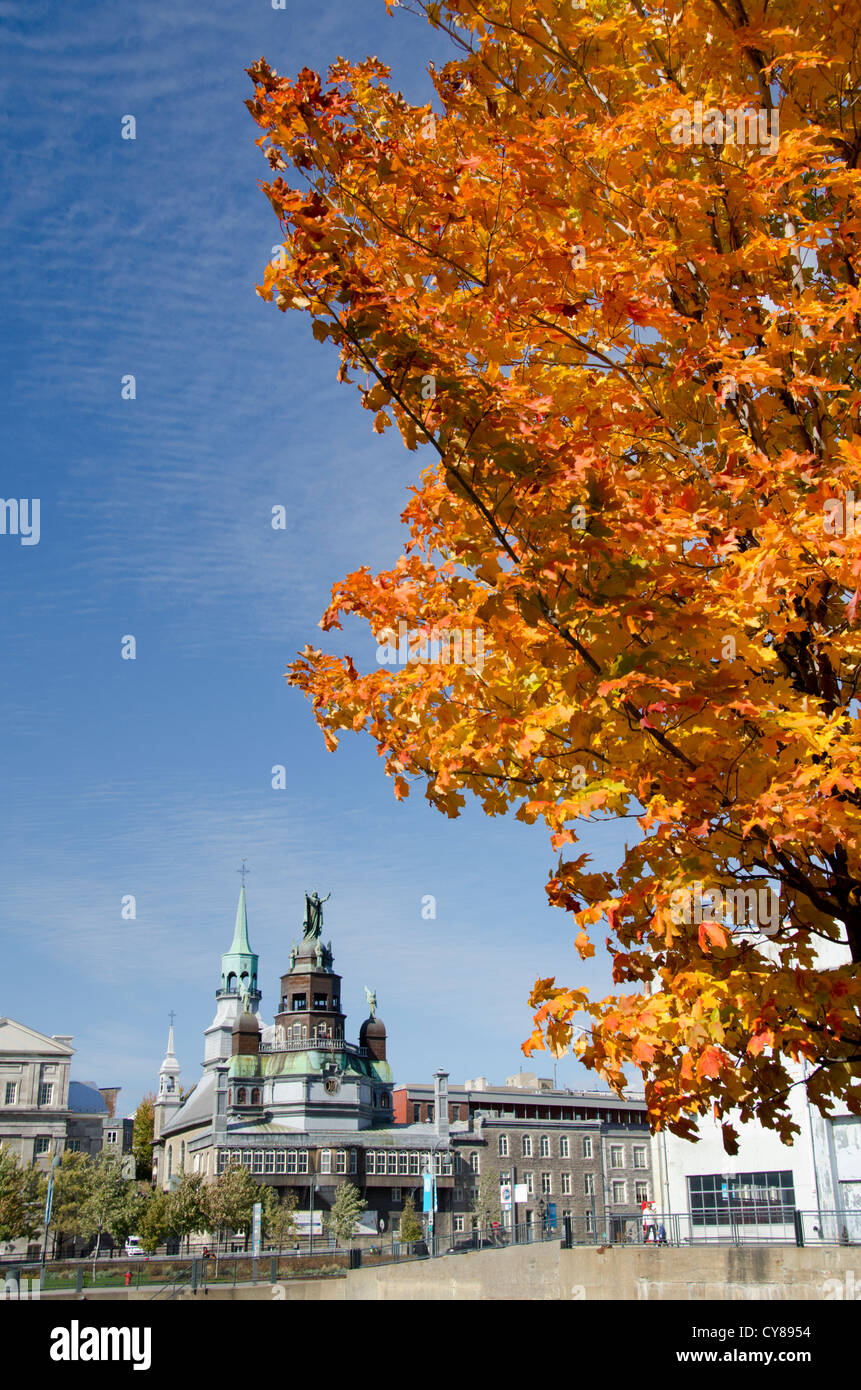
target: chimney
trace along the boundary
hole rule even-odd
[[[99,1087],[98,1089],[106,1104],[109,1117],[113,1118],[115,1115],[117,1100],[121,1087]]]
[[[436,1133],[441,1138],[448,1139],[450,1131],[448,1092],[448,1073],[442,1069],[438,1069],[434,1074],[434,1106]]]

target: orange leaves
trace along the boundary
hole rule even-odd
[[[676,144],[670,133],[680,96],[666,81],[660,16],[626,3],[610,18],[576,6],[549,7],[537,36],[531,7],[451,0],[432,15],[469,29],[477,52],[433,73],[438,112],[405,103],[380,62],[337,62],[326,81],[306,69],[292,81],[257,63],[250,109],[274,174],[265,191],[279,218],[285,256],[262,273],[261,296],[310,318],[315,339],[339,345],[341,381],[355,381],[378,434],[393,426],[425,470],[408,478],[405,552],[377,574],[362,566],[336,587],[322,624],[329,631],[350,619],[368,635],[366,664],[307,649],[289,670],[333,749],[343,728],[370,733],[401,798],[420,777],[431,805],[452,818],[472,795],[487,813],[545,823],[555,851],[613,816],[625,817],[619,838],[599,838],[601,874],[584,855],[560,865],[547,886],[549,902],[572,914],[576,971],[592,971],[590,929],[607,917],[615,991],[599,1003],[543,980],[533,993],[536,1027],[526,1049],[573,1047],[608,1085],[621,1085],[633,1065],[645,1073],[652,1121],[687,1135],[713,1102],[788,1132],[786,1058],[821,1061],[812,1099],[855,1098],[851,1053],[861,1032],[861,989],[853,968],[816,960],[814,949],[847,938],[861,958],[861,736],[855,675],[861,666],[861,553],[855,521],[861,486],[856,341],[861,295],[852,281],[858,174],[847,166],[841,113],[820,79],[852,87],[851,45],[823,30],[815,8],[782,0],[750,23],[774,78],[804,66],[807,127],[784,130],[769,157],[737,130],[720,146]],[[735,109],[750,80],[744,38],[731,12],[710,12],[708,45],[697,6],[676,15],[673,62],[703,76],[716,109]],[[423,637],[433,629],[459,636],[461,657],[441,662]],[[404,622],[414,630],[405,652],[380,635]],[[356,493],[372,505],[373,471],[356,477]],[[483,664],[463,656],[481,632]],[[493,73],[518,72],[517,93]],[[571,1022],[584,1012],[588,1036]]]

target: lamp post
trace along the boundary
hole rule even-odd
[[[61,1165],[61,1155],[55,1152],[52,1158],[51,1169],[48,1180],[44,1219],[44,1235],[41,1262],[40,1288],[44,1286],[48,1238],[52,1212],[54,1181],[56,1169]]]

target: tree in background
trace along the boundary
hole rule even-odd
[[[651,1124],[687,1136],[712,1108],[734,1153],[737,1122],[757,1118],[790,1138],[789,1089],[804,1062],[808,1097],[824,1114],[834,1098],[861,1112],[861,723],[856,703],[861,671],[861,544],[854,499],[861,496],[857,346],[861,321],[860,180],[854,103],[860,82],[857,0],[826,10],[813,1],[593,0],[583,8],[550,0],[439,0],[416,8],[451,39],[453,61],[431,73],[440,109],[409,106],[375,58],[289,79],[257,62],[250,108],[275,177],[265,190],[286,234],[258,289],[263,298],[310,315],[314,337],[335,344],[380,432],[396,424],[409,451],[425,445],[428,463],[402,514],[410,535],[401,558],[376,577],[365,565],[335,586],[323,630],[356,616],[378,645],[370,670],[308,646],[288,676],[309,698],[329,749],[344,729],[370,732],[400,799],[418,782],[432,805],[453,818],[473,794],[487,813],[545,822],[559,858],[547,887],[550,903],[570,912],[579,956],[594,955],[593,933],[605,934],[616,988],[606,999],[540,979],[532,992],[536,1031],[523,1049],[572,1050],[620,1094],[632,1064],[643,1072]],[[615,866],[597,873],[575,845],[579,821],[624,817],[628,841]],[[822,956],[829,943],[844,943],[851,965]]]
[[[20,1239],[31,1239],[42,1228],[44,1215],[46,1184],[44,1176],[31,1166],[23,1166],[14,1152],[7,1146],[0,1144],[0,1241],[11,1242]]]
[[[173,1234],[186,1240],[187,1250],[190,1246],[191,1235],[209,1230],[212,1223],[212,1212],[210,1200],[211,1189],[207,1186],[203,1174],[183,1172],[179,1182],[169,1195],[169,1222]]]
[[[261,1194],[262,1206],[262,1226],[267,1242],[276,1246],[280,1255],[284,1245],[297,1233],[296,1211],[298,1203],[297,1193],[283,1188],[280,1200],[276,1189],[270,1186],[264,1186]]]
[[[153,1163],[154,1109],[155,1093],[151,1092],[143,1096],[135,1112],[132,1139],[132,1150],[136,1164],[136,1178],[143,1180],[151,1180]]]
[[[422,1238],[424,1233],[421,1220],[415,1209],[412,1194],[407,1194],[402,1209],[399,1225],[399,1240],[405,1243],[411,1243]]]
[[[144,1250],[152,1255],[171,1235],[175,1234],[171,1224],[172,1211],[170,1197],[161,1188],[152,1190],[144,1210],[139,1218],[137,1229]]]
[[[212,1229],[216,1231],[218,1240],[223,1241],[229,1231],[244,1231],[247,1243],[251,1227],[254,1203],[264,1200],[261,1185],[256,1182],[248,1169],[237,1163],[233,1163],[224,1170],[210,1187],[207,1194],[212,1225]]]
[[[128,1181],[122,1177],[121,1161],[111,1153],[103,1151],[90,1166],[87,1178],[87,1189],[79,1209],[78,1220],[82,1234],[89,1238],[95,1236],[96,1240],[93,1253],[93,1273],[95,1277],[96,1262],[100,1253],[102,1235],[122,1227],[128,1198]]]
[[[338,1185],[335,1198],[330,1211],[323,1216],[323,1226],[334,1238],[336,1243],[350,1240],[355,1234],[360,1216],[367,1206],[367,1202],[361,1198],[359,1190],[350,1182],[344,1182]]]
[[[65,1150],[55,1174],[52,1204],[52,1227],[58,1240],[84,1236],[81,1213],[92,1186],[92,1161],[87,1153]]]

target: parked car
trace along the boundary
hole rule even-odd
[[[145,1253],[141,1245],[139,1236],[135,1235],[129,1235],[125,1243],[124,1252],[127,1257],[144,1257]]]

